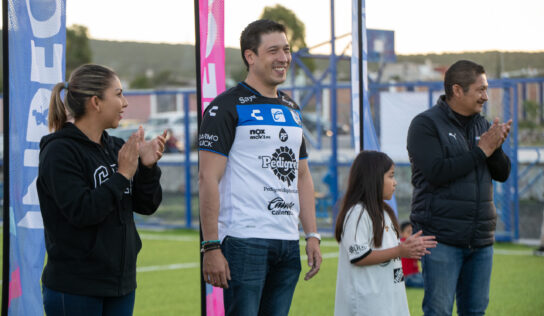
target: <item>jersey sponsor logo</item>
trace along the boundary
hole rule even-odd
[[[270,213],[273,215],[293,215],[292,209],[295,205],[295,203],[293,202],[287,202],[280,197],[277,197],[268,202],[268,210],[272,212]]]
[[[282,95],[282,101],[292,107],[294,107],[294,102],[293,102],[290,100],[284,95]]]
[[[272,108],[271,111],[272,116],[274,121],[277,122],[286,122],[286,120],[282,109],[274,108]]]
[[[359,245],[355,244],[356,245],[350,245],[348,251],[350,255],[361,255],[367,252],[369,249],[368,247],[363,245]]]
[[[402,266],[401,268],[395,268],[393,272],[394,283],[399,283],[404,281],[404,275],[402,270]]]
[[[206,147],[211,148],[215,142],[216,142],[220,139],[219,138],[217,135],[205,133],[203,133],[199,135],[199,146],[202,147]]]
[[[249,133],[249,138],[253,140],[270,139],[271,137],[267,135],[265,129],[251,129]]]
[[[300,126],[301,124],[301,119],[299,113],[294,110],[290,109],[290,112],[296,124]]]
[[[298,163],[295,156],[294,152],[290,148],[286,146],[282,146],[275,151],[271,156],[261,156],[258,158],[262,160],[262,168],[270,168],[274,173],[281,181],[286,182],[289,187],[292,182],[296,177],[296,173],[298,169]]]
[[[242,105],[243,104],[254,101],[257,97],[254,95],[252,95],[248,97],[239,97],[239,101]]]
[[[209,111],[209,116],[214,117],[217,115],[216,111],[218,110],[218,106],[212,106],[212,107]]]
[[[279,188],[268,187],[264,186],[266,187],[263,187],[263,191],[268,192],[272,192],[276,193],[279,192],[291,194],[296,194],[298,193],[298,189]]]
[[[264,116],[258,115],[261,114],[261,111],[257,109],[256,109],[252,111],[251,116],[252,117],[256,119],[257,120],[261,121],[265,118],[262,117]]]
[[[279,138],[282,142],[286,142],[288,139],[288,135],[286,131],[282,128],[279,133]]]

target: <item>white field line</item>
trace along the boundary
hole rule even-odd
[[[171,270],[184,269],[199,268],[199,262],[193,262],[191,263],[186,263],[166,265],[156,266],[141,267],[137,268],[137,272],[143,272],[160,271]],[[524,250],[507,250],[495,249],[493,254],[501,255],[524,256],[531,256],[533,252]],[[332,252],[330,253],[323,253],[321,258],[325,259],[338,258],[338,252]],[[302,254],[301,261],[307,261],[307,256]]]
[[[161,240],[174,241],[192,242],[194,241],[198,243],[199,239],[198,237],[190,236],[170,235],[166,235],[144,234],[140,234],[140,238],[144,240]]]

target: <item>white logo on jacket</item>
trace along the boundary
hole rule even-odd
[[[107,167],[103,166],[99,166],[94,172],[94,188],[96,188],[108,180],[109,175],[109,171]]]
[[[108,170],[111,170],[104,166],[100,166],[94,170],[94,188],[96,188],[100,186],[108,180],[110,175]],[[130,183],[123,193],[129,195],[131,194],[132,183],[132,179],[130,179]],[[113,172],[116,172],[117,166],[116,164],[112,164],[110,167]]]

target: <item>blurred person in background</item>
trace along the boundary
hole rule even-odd
[[[402,262],[403,273],[405,278],[405,283],[406,287],[423,288],[423,278],[422,274],[419,270],[419,264],[417,259],[409,258],[401,258]],[[412,235],[413,231],[411,223],[409,221],[405,221],[400,224],[400,241],[403,242]]]
[[[172,130],[168,127],[166,136],[165,153],[177,153],[182,152],[182,147],[179,141],[173,134]]]
[[[489,293],[493,254],[493,247],[497,216],[493,198],[493,180],[503,182],[507,180],[510,172],[510,160],[501,147],[509,133],[512,121],[501,123],[496,117],[491,125],[481,114],[484,104],[488,99],[488,85],[484,68],[471,61],[461,60],[451,65],[446,73],[444,81],[445,95],[441,95],[436,105],[416,116],[412,121],[408,131],[407,147],[412,169],[413,194],[410,219],[416,231],[423,230],[424,235],[435,235],[439,245],[421,259],[425,291],[422,307],[425,315],[451,315],[455,299],[459,315],[484,315],[489,302]]]
[[[44,309],[47,315],[67,315],[90,316],[111,315],[121,316],[132,315],[134,306],[136,283],[136,259],[142,245],[134,221],[134,212],[149,215],[156,211],[162,198],[162,191],[159,181],[161,174],[157,161],[161,158],[165,143],[165,133],[149,141],[145,141],[142,127],[125,142],[120,138],[109,136],[105,129],[117,127],[128,104],[118,77],[111,69],[98,65],[86,64],[73,71],[68,82],[56,84],[52,92],[48,116],[49,128],[54,132],[43,137],[40,144],[39,168],[37,182],[37,188],[43,220],[47,258],[42,277]],[[74,119],[67,122],[67,113]],[[64,102],[60,97],[64,90]]]

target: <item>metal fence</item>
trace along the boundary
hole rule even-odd
[[[344,192],[350,165],[356,154],[353,149],[353,140],[350,119],[351,115],[350,88],[349,83],[337,83],[333,85],[320,83],[312,86],[286,86],[282,89],[291,94],[302,107],[304,130],[310,156],[309,162],[316,190],[316,206],[320,231],[330,231],[334,223],[335,207]],[[503,146],[504,150],[512,160],[512,174],[506,183],[495,183],[495,201],[499,218],[497,230],[497,239],[507,241],[519,239],[519,198],[530,193],[538,198],[541,185],[544,180],[544,172],[540,155],[544,153],[544,149],[538,146],[519,148],[518,135],[520,118],[533,119],[539,125],[543,120],[543,95],[544,77],[536,79],[505,79],[489,81],[489,91],[490,99],[484,109],[484,115],[490,119],[495,116],[499,116],[504,120],[513,119],[513,127],[511,134]],[[192,228],[198,227],[197,151],[193,149],[180,154],[165,155],[160,165],[163,170],[164,203],[156,215],[148,218],[138,217],[138,222],[143,225],[148,224]],[[412,83],[380,84],[370,84],[370,95],[376,131],[383,130],[380,108],[382,104],[380,96],[384,93],[426,93],[426,107],[434,105],[437,96],[442,90],[442,82],[414,82]],[[396,196],[401,220],[408,218],[411,193],[410,178],[411,174],[408,161],[397,161],[399,183]],[[172,91],[148,92],[151,96],[155,93],[177,95],[171,99],[179,103],[175,106],[164,107],[182,109],[187,120],[190,111],[196,110],[195,92],[190,90],[183,91]],[[532,100],[539,104],[538,117],[530,118],[522,105],[525,100]],[[189,129],[188,121],[185,121],[185,143],[189,144],[198,131]],[[517,157],[520,150],[534,154]],[[134,93],[129,91],[126,96],[130,97]],[[330,120],[333,116],[337,117],[336,121]],[[332,87],[336,89],[335,93],[331,92]]]

